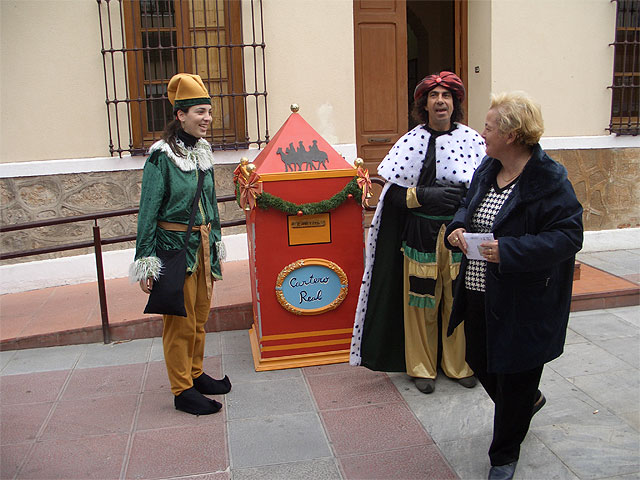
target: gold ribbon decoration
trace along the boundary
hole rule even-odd
[[[240,193],[240,206],[246,211],[250,211],[255,208],[257,196],[263,193],[263,185],[260,181],[260,176],[254,171],[249,174],[248,178],[244,176],[239,176],[238,181]]]
[[[371,193],[372,185],[370,178],[368,170],[364,166],[364,162],[361,158],[357,158],[354,163],[357,169],[357,182],[358,186],[362,191],[362,207],[369,207],[368,200],[374,195]]]

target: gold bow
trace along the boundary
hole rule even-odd
[[[357,180],[358,187],[362,190],[362,207],[369,207],[368,200],[373,196],[371,192],[372,184],[370,179],[368,170],[366,168],[358,167],[357,172],[358,179]]]
[[[259,181],[260,177],[256,172],[252,172],[247,179],[244,175],[237,176],[237,181],[239,185],[240,195],[240,206],[246,211],[250,211],[256,206],[256,197],[263,192],[263,187],[262,182]]]

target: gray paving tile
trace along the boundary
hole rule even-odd
[[[16,352],[17,351],[0,351],[0,372],[1,372],[14,356]]]
[[[451,440],[442,442],[435,442],[448,462],[459,476],[461,480],[471,480],[486,479],[490,466],[490,462],[488,456],[488,450],[493,436],[490,434],[477,437],[459,438],[455,440]]]
[[[640,335],[636,335],[631,337],[616,338],[608,340],[597,341],[593,342],[613,355],[629,364],[632,367],[637,369],[640,368]]]
[[[221,355],[222,354],[221,341],[221,332],[211,332],[206,334],[205,347],[205,357]]]
[[[227,425],[232,469],[246,467],[254,467],[264,465],[272,465],[307,460],[328,458],[332,456],[327,440],[318,415],[314,412],[307,413],[260,418],[236,420],[230,420]]]
[[[520,457],[516,471],[515,477],[520,479],[571,480],[578,479],[549,448],[544,445],[535,435],[530,432],[525,439],[522,445]],[[486,478],[490,467],[487,451],[491,442],[491,435],[480,438],[466,438],[443,443],[438,445],[448,461],[462,480],[476,480]]]
[[[234,385],[238,383],[245,382],[262,381],[295,377],[301,377],[302,374],[299,368],[280,370],[257,372],[255,370],[252,354],[223,354],[222,358],[223,366],[223,371],[231,378]]]
[[[637,410],[633,412],[623,412],[618,414],[619,417],[628,423],[631,427],[640,432],[640,414]]]
[[[558,423],[541,426],[532,426],[531,431],[549,448],[577,475],[582,479],[608,478],[613,476],[638,472],[640,468],[640,439],[637,431],[632,428],[619,418],[607,412],[600,412],[599,414],[584,418],[581,423]]]
[[[607,477],[607,479],[605,480],[640,480],[640,472],[637,472],[626,475],[622,475],[611,477]]]
[[[565,345],[580,343],[585,343],[589,341],[587,339],[570,328],[569,329],[568,327],[565,341]]]
[[[246,354],[251,353],[251,349],[249,335],[248,331],[244,330],[237,330],[233,331],[229,331],[221,332],[221,338],[222,354]]]
[[[146,363],[149,359],[152,339],[147,338],[121,342],[115,342],[110,344],[96,343],[86,345],[86,348],[78,363],[77,368],[90,368],[94,367],[124,365],[139,363]]]
[[[442,375],[437,376],[435,393],[426,395],[418,391],[408,376],[404,374],[388,374],[392,381],[417,418],[436,443],[444,442],[462,438],[477,437],[490,434],[492,430],[494,407],[483,388],[479,385],[472,389],[468,389]]]
[[[311,412],[316,410],[306,383],[302,377],[294,378],[275,379],[267,381],[234,384],[232,391],[226,395],[227,413],[229,419],[237,419],[257,417],[263,417],[293,413]]]
[[[591,343],[581,344],[566,345],[563,354],[558,358],[547,364],[547,368],[551,368],[563,376],[569,378],[581,375],[600,373],[628,368],[628,364],[612,355],[602,348]]]
[[[539,417],[552,408],[550,407],[559,404],[569,412],[573,408],[577,411],[581,410],[582,405],[590,412],[594,410],[605,408],[599,403],[579,388],[573,383],[550,368],[545,366],[540,384],[540,389],[544,394],[547,399],[547,403],[541,412],[537,414],[535,418]],[[581,403],[573,403],[573,398]]]
[[[636,368],[597,374],[574,377],[573,382],[576,386],[600,403],[604,405],[610,410],[616,413],[627,412],[640,412],[640,374]]]
[[[636,326],[636,327],[640,327],[640,306],[630,306],[626,307],[621,307],[613,309],[603,310],[608,313],[611,313]]]
[[[569,323],[571,323],[571,319],[584,316],[588,316],[597,315],[607,311],[608,310],[602,309],[598,309],[596,310],[589,310],[572,312],[571,311],[569,316],[570,320]]]
[[[63,346],[21,350],[16,351],[14,356],[10,360],[2,371],[2,375],[12,375],[17,374],[61,370],[67,370],[73,368],[85,349],[86,345],[72,345],[70,346]]]
[[[616,315],[609,313],[604,312],[587,316],[583,316],[576,318],[572,318],[569,324],[572,330],[591,341],[604,340],[615,338],[637,336],[640,332],[640,328],[629,324]]]
[[[612,251],[577,254],[578,260],[589,265],[619,276],[624,275],[632,274],[640,272],[640,257],[632,254],[630,255],[623,250],[618,251]]]
[[[163,345],[161,337],[154,337],[152,340],[151,350],[149,358],[150,362],[160,361],[164,361]]]
[[[276,465],[264,466],[257,468],[242,468],[233,470],[233,480],[298,480],[302,479],[309,480],[341,480],[342,476],[334,460],[326,459],[328,460],[314,460]]]

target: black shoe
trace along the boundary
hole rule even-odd
[[[176,409],[195,415],[204,415],[216,413],[221,409],[222,404],[206,397],[199,392],[193,387],[191,387],[174,397],[174,404]]]
[[[459,384],[466,388],[472,388],[476,386],[477,382],[476,377],[472,375],[471,376],[458,379],[457,380]]]
[[[415,383],[416,387],[419,391],[423,393],[428,394],[432,393],[435,389],[435,380],[430,378],[415,378]]]
[[[537,395],[536,401],[534,403],[532,411],[532,418],[546,403],[546,399],[542,392],[538,390]]]
[[[226,394],[231,390],[231,384],[229,378],[225,375],[224,379],[218,380],[212,378],[203,372],[199,377],[193,379],[193,385],[197,391],[203,394],[209,395]]]
[[[513,479],[514,473],[517,465],[517,461],[515,461],[504,465],[496,466],[492,466],[489,471],[488,480],[509,480]]]

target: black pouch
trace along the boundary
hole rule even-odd
[[[184,294],[183,290],[186,272],[186,250],[184,249],[162,250],[157,250],[157,256],[161,260],[163,267],[158,280],[154,281],[144,313],[151,314],[163,314],[187,317],[187,315],[184,304]]]
[[[198,179],[198,183],[195,196],[192,205],[190,218],[185,237],[185,241],[183,249],[174,249],[168,250],[156,249],[156,254],[162,264],[162,269],[158,280],[154,281],[144,313],[150,313],[171,315],[187,317],[184,301],[184,284],[186,273],[186,256],[189,237],[194,223],[196,210],[204,179],[204,174],[200,174]]]

